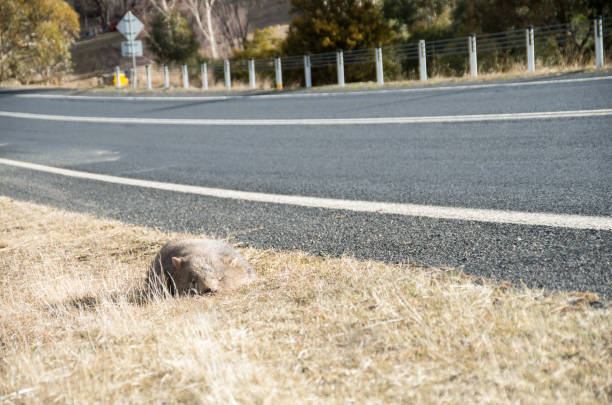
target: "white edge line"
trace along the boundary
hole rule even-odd
[[[398,124],[441,123],[451,123],[493,121],[549,119],[560,118],[574,118],[612,115],[612,109],[597,109],[595,110],[584,110],[522,113],[488,114],[446,116],[411,117],[348,118],[274,119],[181,119],[114,117],[71,116],[0,111],[0,117],[53,121],[116,124],[163,125],[231,126],[281,126],[300,125],[304,126],[319,125],[365,125]]]
[[[347,96],[406,93],[419,92],[444,91],[478,89],[506,87],[513,87],[568,83],[585,82],[607,80],[612,80],[612,76],[603,76],[600,77],[548,80],[540,80],[525,82],[499,83],[466,85],[413,88],[349,91],[321,92],[282,94],[260,94],[238,95],[216,96],[111,96],[79,95],[47,94],[36,93],[34,94],[15,94],[16,97],[24,98],[89,100],[126,101],[220,101],[236,99],[263,99],[286,98],[302,98],[340,96]]]
[[[462,208],[442,206],[347,200],[313,197],[272,194],[203,187],[144,180],[84,172],[1,158],[0,164],[64,176],[116,184],[206,196],[211,197],[241,200],[316,208],[333,209],[396,215],[494,223],[529,225],[612,231],[612,217],[586,216],[565,214],[539,213],[485,209]]]

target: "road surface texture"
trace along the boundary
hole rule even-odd
[[[204,233],[263,248],[300,249],[317,254],[353,255],[359,258],[461,268],[465,273],[548,289],[595,291],[607,300],[612,298],[612,76],[606,73],[516,81],[320,93],[299,91],[258,95],[141,96],[128,98],[107,93],[71,93],[59,91],[0,91],[0,194],[16,198],[168,230]],[[283,197],[298,196],[296,202],[251,198],[249,193],[224,199],[209,193],[209,188],[250,192]],[[518,216],[557,216],[560,226],[550,226],[545,220],[496,220],[499,210]],[[388,213],[368,206],[369,202],[396,203],[402,209]],[[158,188],[159,183],[198,186],[194,193]],[[427,206],[434,214],[405,214],[402,207]],[[389,123],[393,118],[423,118],[420,123]],[[458,211],[457,218],[436,214],[438,207]],[[144,186],[123,184],[125,178],[151,181]],[[556,113],[552,118],[532,118],[524,113]],[[348,209],[352,201],[361,201],[366,208]],[[86,177],[92,173],[112,176],[108,180]],[[315,204],[303,203],[302,197],[317,197]],[[263,124],[258,120],[286,120],[281,123]],[[480,209],[472,216],[464,216],[466,209]],[[66,173],[53,173],[53,168],[71,169]],[[449,122],[435,121],[441,116],[450,117]],[[148,120],[161,118],[172,122],[160,123]],[[97,118],[80,122],[75,117]],[[574,220],[590,224],[577,227]],[[228,120],[213,125],[209,120]],[[383,119],[363,123],[360,119]]]

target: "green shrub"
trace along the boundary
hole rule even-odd
[[[150,34],[145,39],[147,46],[153,52],[157,63],[166,65],[187,63],[194,64],[198,59],[198,52],[199,44],[197,41],[196,36],[191,26],[183,15],[176,8],[166,13],[159,12],[153,16],[150,27]]]

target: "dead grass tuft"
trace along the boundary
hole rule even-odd
[[[358,261],[352,258],[317,257],[300,252],[281,253],[270,250],[240,249],[259,275],[259,282],[231,294],[144,301],[137,299],[149,261],[164,242],[173,235],[0,197],[0,238],[9,244],[0,251],[0,398],[5,402],[49,403],[53,401],[77,403],[191,402],[196,403],[292,403],[296,402],[357,403],[435,402],[451,403],[610,403],[612,396],[612,310],[589,292],[551,294],[468,277],[453,269],[427,269]]]

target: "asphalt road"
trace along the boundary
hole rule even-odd
[[[278,194],[444,206],[607,217],[612,217],[612,115],[595,117],[459,123],[316,126],[222,126],[83,123],[0,117],[0,157],[93,173],[200,186]],[[217,198],[77,179],[0,164],[0,194],[169,230],[187,231],[227,237],[258,247],[304,250],[318,254],[347,255],[378,260],[461,267],[467,273],[549,289],[590,290],[612,299],[612,231],[494,223],[346,211]],[[99,98],[38,98],[29,93],[0,92],[0,111],[77,116],[154,118],[327,118],[432,116],[612,109],[612,79],[595,75],[563,76],[547,83],[509,82],[374,91],[321,94],[290,92],[281,95],[178,100]],[[67,94],[62,92],[43,92],[47,95]]]

